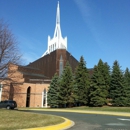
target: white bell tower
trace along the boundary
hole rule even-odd
[[[67,37],[63,38],[62,35],[60,25],[60,13],[59,0],[58,2],[57,9],[56,20],[56,24],[53,38],[51,39],[50,35],[49,37],[48,35],[48,47],[46,51],[42,56],[42,57],[58,49],[66,49],[67,51]]]

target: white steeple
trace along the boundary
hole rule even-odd
[[[48,54],[51,53],[51,52],[56,50],[57,49],[66,49],[67,51],[67,37],[63,38],[62,35],[60,25],[60,13],[59,0],[58,2],[57,9],[56,20],[56,24],[53,38],[51,39],[50,35],[49,37],[48,35],[48,47],[46,51],[42,56],[43,58],[43,56]]]

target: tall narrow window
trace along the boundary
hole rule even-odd
[[[59,75],[60,77],[63,71],[63,59],[61,54],[59,64]]]
[[[49,53],[51,50],[50,49],[50,45],[49,48]]]
[[[27,90],[26,103],[26,107],[30,107],[30,99],[31,87],[28,87]]]
[[[55,50],[54,43],[53,45],[53,52]]]
[[[55,51],[56,49],[56,42],[55,44]]]

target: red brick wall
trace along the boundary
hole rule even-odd
[[[48,89],[49,84],[35,84],[25,83],[22,85],[14,85],[14,89],[16,90],[19,86],[19,91],[15,91],[14,94],[14,99],[17,103],[19,108],[20,107],[26,107],[26,104],[27,90],[29,86],[31,88],[30,97],[30,103],[29,107],[41,107],[42,103],[42,93],[45,88],[46,88],[47,91]]]

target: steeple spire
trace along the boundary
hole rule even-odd
[[[56,20],[56,24],[53,38],[51,39],[50,35],[49,37],[48,35],[48,47],[46,51],[42,56],[42,57],[52,52],[53,51],[54,51],[58,49],[66,49],[67,51],[67,37],[63,38],[62,35],[60,25],[60,11],[59,0],[57,5]]]
[[[58,0],[57,10],[56,23],[56,24],[60,24],[60,10],[59,6],[59,2]]]
[[[58,37],[59,40],[61,36],[62,37],[60,25],[60,11],[59,2],[58,0],[57,8],[56,21],[56,25],[54,35],[54,37]]]

